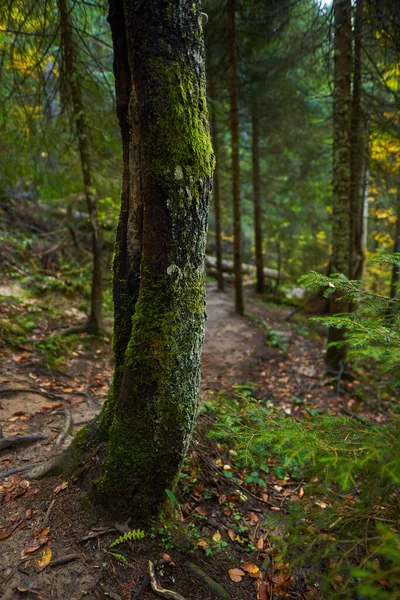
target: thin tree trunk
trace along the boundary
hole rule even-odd
[[[396,210],[397,216],[395,234],[393,253],[400,253],[400,186],[397,192],[397,205]],[[398,285],[400,281],[400,267],[394,263],[392,269],[392,274],[390,292],[390,298],[397,298],[398,292]]]
[[[60,14],[61,43],[65,67],[65,71],[68,82],[72,103],[73,117],[76,129],[85,195],[91,231],[93,264],[92,269],[92,278],[90,312],[83,330],[93,333],[97,333],[101,323],[102,295],[102,244],[97,211],[97,202],[94,190],[90,148],[90,133],[82,95],[75,47],[73,37],[73,31],[68,0],[58,0],[58,6]]]
[[[351,0],[334,0],[333,6],[335,23],[334,44],[334,70],[333,147],[333,204],[332,261],[332,272],[342,273],[348,277],[350,260],[349,254],[350,242],[350,146],[351,82],[352,52],[351,35]],[[346,346],[328,346],[326,356],[326,363],[330,370],[337,371],[343,366],[346,358]],[[332,314],[345,312],[349,311],[349,303],[341,298],[341,294],[334,294],[330,303],[330,310]],[[328,343],[343,342],[345,333],[343,329],[328,328]]]
[[[260,168],[259,127],[259,118],[257,102],[253,100],[251,109],[252,113],[252,165],[253,187],[254,221],[255,243],[255,258],[257,275],[256,288],[257,292],[261,294],[265,292],[265,284],[263,268],[262,230],[262,217],[261,202],[260,179]]]
[[[228,0],[227,8],[228,18],[228,39],[229,61],[229,81],[230,103],[231,140],[232,148],[232,170],[233,192],[233,222],[234,244],[235,286],[235,311],[240,315],[244,315],[243,283],[243,279],[241,267],[242,261],[242,243],[241,220],[240,191],[240,171],[239,148],[239,125],[238,102],[237,66],[236,47],[235,20],[235,0]]]
[[[211,132],[216,162],[213,179],[213,193],[215,213],[216,254],[217,264],[217,276],[218,290],[223,292],[224,288],[223,272],[222,263],[222,237],[221,214],[220,189],[220,172],[219,165],[220,157],[219,136],[216,113],[215,98],[215,88],[213,76],[209,76],[209,87],[211,99],[215,102],[211,106],[210,112],[211,118]]]
[[[357,0],[356,5],[354,25],[354,47],[353,80],[350,133],[350,226],[351,230],[349,254],[350,258],[349,273],[350,278],[356,278],[356,274],[362,273],[364,257],[362,253],[362,223],[363,187],[365,164],[366,131],[361,104],[362,88],[362,59],[361,55],[362,49],[362,34],[363,0]]]

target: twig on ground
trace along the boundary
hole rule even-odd
[[[43,523],[43,527],[46,527],[48,523],[50,515],[55,503],[56,499],[53,499],[50,504],[46,512],[46,514]]]
[[[45,434],[37,433],[23,436],[21,435],[11,436],[4,438],[0,438],[0,450],[13,446],[21,445],[43,440],[48,439],[48,436]]]
[[[80,558],[80,554],[71,554],[69,555],[65,555],[60,557],[53,560],[47,565],[44,568],[60,566],[68,563],[78,559]]]
[[[84,537],[80,540],[80,542],[91,541],[89,540],[95,539],[101,536],[105,535],[109,533],[113,533],[117,531],[116,528],[112,527],[113,528],[108,528],[88,535]]]
[[[169,590],[160,587],[157,581],[155,568],[153,563],[150,560],[148,564],[150,581],[152,590],[157,594],[169,600],[187,600],[183,596],[176,592]]]
[[[56,447],[60,446],[68,435],[72,430],[73,426],[73,422],[71,412],[69,409],[65,408],[63,411],[65,416],[65,424],[62,430],[58,436],[55,442],[55,447]]]

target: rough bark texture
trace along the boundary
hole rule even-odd
[[[332,271],[349,275],[350,253],[350,150],[351,85],[352,57],[351,6],[351,0],[334,0],[333,6],[334,14],[334,95],[333,122],[334,155],[333,159],[333,216],[332,253]],[[329,369],[337,371],[344,362],[346,357],[346,348],[333,346],[327,348],[326,362]],[[333,296],[330,305],[331,313],[347,312],[349,308],[348,302],[340,298],[341,294]],[[345,333],[343,329],[329,328],[328,343],[342,341]]]
[[[254,220],[255,244],[255,257],[257,276],[256,289],[258,293],[262,294],[265,290],[265,285],[263,265],[262,234],[262,219],[260,181],[260,153],[259,142],[260,138],[259,131],[259,124],[258,105],[254,100],[252,103],[252,166],[253,188]]]
[[[242,260],[241,206],[240,205],[240,171],[239,148],[239,126],[238,103],[237,65],[236,48],[235,19],[235,0],[228,0],[227,8],[228,18],[229,81],[230,101],[230,114],[232,157],[233,204],[234,255],[235,273],[235,309],[238,314],[243,315],[244,311],[243,286],[243,280],[241,268]]]
[[[123,140],[123,174],[121,207],[114,261],[114,302],[115,306],[114,347],[116,363],[113,385],[98,419],[82,430],[74,441],[68,454],[67,471],[76,471],[76,465],[84,463],[84,482],[89,482],[95,498],[116,513],[132,515],[135,521],[145,520],[158,513],[166,499],[165,489],[172,489],[187,449],[196,415],[205,314],[204,261],[208,208],[214,162],[209,132],[205,95],[204,50],[201,25],[200,1],[189,0],[110,0],[109,20],[113,38],[118,116]]]
[[[213,104],[211,110],[211,131],[214,150],[216,161],[213,182],[213,193],[215,216],[216,251],[216,267],[218,290],[223,292],[224,286],[222,260],[222,237],[221,214],[220,189],[220,181],[219,160],[220,156],[219,147],[219,137],[215,104]],[[215,101],[215,97],[213,81],[213,77],[209,77],[209,86],[211,99]]]
[[[98,333],[101,321],[102,297],[102,244],[97,212],[97,202],[94,190],[90,148],[90,133],[83,99],[79,73],[77,65],[76,48],[74,44],[70,9],[68,0],[58,0],[58,5],[60,16],[61,43],[66,75],[70,92],[74,120],[76,129],[83,181],[91,231],[93,264],[92,269],[92,280],[90,313],[83,329],[91,333]]]
[[[400,187],[397,192],[397,205],[396,210],[397,216],[395,234],[394,245],[393,252],[400,253]],[[400,269],[398,265],[394,264],[392,268],[392,273],[390,293],[390,298],[397,298],[398,294],[398,288],[400,280]]]
[[[359,278],[363,271],[363,265],[365,258],[362,246],[363,232],[363,205],[364,199],[363,194],[366,163],[366,132],[362,107],[362,55],[362,32],[363,10],[363,0],[357,0],[355,12],[354,27],[354,46],[353,79],[350,134],[350,206],[351,230],[349,256],[350,256],[349,274],[351,278]]]

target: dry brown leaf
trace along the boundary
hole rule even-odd
[[[236,536],[233,530],[232,529],[228,529],[228,533],[227,531],[229,538],[233,541],[234,541]]]
[[[304,492],[305,494],[303,487],[300,487],[298,494],[298,496],[301,500],[304,496]]]
[[[196,545],[201,549],[205,550],[208,546],[208,544],[206,540],[199,540]]]
[[[1,527],[0,530],[0,540],[4,540],[8,538],[12,535],[12,531],[4,527]]]
[[[238,568],[233,568],[228,570],[228,574],[230,579],[234,582],[236,583],[240,582],[245,575],[245,573],[242,569]]]
[[[56,486],[56,487],[53,491],[54,494],[58,494],[59,492],[64,490],[68,487],[69,483],[70,482],[66,481]]]
[[[257,542],[256,544],[256,548],[258,551],[262,551],[264,548],[264,538],[260,538]]]

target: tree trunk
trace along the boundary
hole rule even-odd
[[[350,278],[354,278],[362,273],[364,258],[362,250],[363,202],[363,194],[366,157],[366,133],[361,102],[362,90],[362,59],[361,55],[362,47],[363,0],[357,0],[356,5],[354,25],[354,50],[353,73],[353,84],[350,131],[350,229],[351,229],[349,254],[350,258],[349,273]]]
[[[165,491],[173,488],[188,447],[196,416],[205,315],[205,277],[204,262],[209,200],[214,162],[208,124],[205,90],[204,51],[199,0],[110,0],[109,20],[113,37],[117,108],[123,143],[123,165],[122,198],[114,261],[114,296],[115,314],[114,333],[115,369],[112,387],[98,418],[79,432],[61,462],[64,474],[81,472],[81,480],[91,488],[93,497],[120,517],[130,514],[138,523],[157,515],[166,500]]]
[[[350,92],[352,56],[351,37],[351,0],[334,0],[333,6],[335,23],[334,24],[334,94],[333,117],[333,222],[332,245],[332,272],[342,273],[348,277],[350,260],[349,254],[350,242],[350,211],[349,207],[350,193],[350,126],[351,104]],[[337,372],[346,360],[346,347],[328,346],[326,356],[326,362],[329,369]],[[330,303],[331,314],[346,312],[349,310],[349,303],[341,298],[341,294],[334,294]],[[343,341],[345,332],[343,329],[328,328],[328,344]]]
[[[259,119],[257,102],[253,99],[252,106],[252,165],[253,187],[254,220],[255,242],[255,258],[257,273],[256,291],[261,294],[265,292],[265,286],[263,266],[262,233],[262,215],[261,204],[260,181],[260,162],[259,133]]]
[[[61,45],[62,49],[66,75],[71,96],[73,115],[76,129],[85,195],[91,231],[93,264],[92,269],[92,279],[90,312],[86,323],[82,330],[92,333],[98,333],[101,322],[102,296],[102,244],[97,211],[97,202],[93,185],[93,179],[90,148],[90,133],[83,100],[80,82],[80,76],[77,64],[76,48],[74,44],[70,8],[67,0],[58,0],[58,7],[60,14]]]
[[[239,126],[238,103],[237,65],[236,50],[235,17],[235,0],[228,0],[227,8],[228,18],[228,39],[229,61],[229,81],[230,103],[231,142],[232,148],[232,170],[233,192],[233,222],[234,244],[235,284],[235,311],[240,315],[244,315],[243,282],[243,278],[241,269],[242,259],[241,207],[240,206],[240,172],[239,149]]]
[[[224,284],[222,262],[222,238],[221,215],[220,190],[220,179],[219,160],[220,160],[219,135],[217,122],[216,111],[215,87],[213,81],[213,76],[209,76],[210,95],[213,102],[210,112],[211,114],[211,131],[214,150],[216,162],[213,180],[213,193],[215,212],[216,253],[217,265],[216,263],[218,290],[220,291],[224,291]]]
[[[400,186],[397,192],[397,205],[396,210],[397,216],[395,234],[393,253],[400,253]],[[390,298],[397,298],[398,292],[398,287],[400,280],[400,267],[394,263],[392,269],[392,274],[390,292]]]

